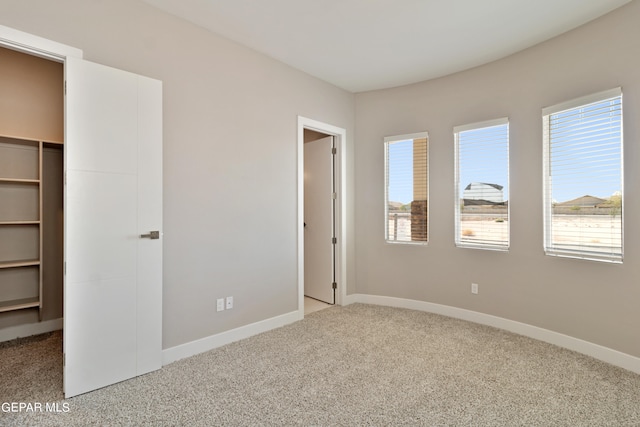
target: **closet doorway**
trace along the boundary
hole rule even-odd
[[[1,369],[14,382],[43,385],[45,395],[57,397],[62,394],[62,338],[60,333],[40,334],[62,329],[63,308],[64,214],[63,178],[64,164],[64,73],[63,64],[0,46],[0,328],[2,340],[37,335],[32,338],[19,340],[12,345],[18,355],[24,347],[43,349],[28,353],[19,364],[10,358]],[[14,391],[18,395],[6,396],[15,399],[23,393],[21,388]],[[11,391],[14,384],[6,384]]]
[[[43,242],[46,214],[29,220],[26,208],[18,210],[25,219],[15,220],[0,218],[6,229],[31,226],[30,239],[41,238],[35,243],[25,244],[26,238],[16,239],[18,251],[8,255],[9,251],[0,247],[0,259],[6,258],[0,269],[14,272],[27,269],[44,280],[28,295],[16,296],[11,285],[0,291],[2,314],[16,324],[9,326],[0,323],[0,338],[26,336],[58,329],[64,322],[64,393],[67,398],[159,369],[162,365],[162,82],[157,80],[83,60],[80,50],[6,27],[0,26],[0,45],[16,52],[59,64],[63,70],[57,91],[63,96],[61,128],[65,129],[63,139],[56,141],[10,135],[2,142],[7,145],[17,139],[27,140],[27,148],[15,152],[29,152],[37,146],[39,171],[36,177],[11,177],[24,171],[7,168],[8,177],[0,180],[8,186],[22,185],[31,188],[23,205],[42,211],[46,197],[43,193],[45,172],[41,171],[46,162],[40,153],[58,143],[64,161],[62,187],[62,242],[57,254],[62,257],[62,313],[58,319],[39,321],[46,316],[46,278],[51,262],[47,262]],[[31,127],[34,120],[26,120],[27,127]],[[10,188],[9,197],[18,193]]]
[[[63,168],[64,118],[64,76],[63,64],[6,48],[0,48],[0,329],[41,322],[49,322],[51,326],[60,328],[63,315]]]

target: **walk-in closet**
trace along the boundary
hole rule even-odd
[[[62,319],[63,314],[63,185],[64,95],[63,64],[6,48],[0,48],[0,329]]]

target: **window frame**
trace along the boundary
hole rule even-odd
[[[551,106],[542,109],[543,145],[543,231],[544,235],[543,246],[545,255],[552,256],[622,264],[624,257],[624,162],[624,143],[623,96],[621,86],[613,89],[603,91],[580,97]],[[552,156],[550,123],[552,115],[589,106],[591,104],[612,100],[620,97],[620,187],[621,197],[620,218],[621,226],[620,235],[621,241],[619,255],[593,251],[583,250],[584,246],[580,246],[581,249],[571,250],[572,249],[553,247],[553,211],[552,182],[551,168]]]
[[[506,252],[509,250],[511,241],[510,236],[510,226],[511,222],[510,209],[511,205],[510,200],[510,169],[509,165],[510,161],[510,125],[508,116],[499,118],[457,126],[453,127],[454,141],[454,160],[455,164],[454,179],[454,211],[455,215],[454,220],[454,240],[456,247]],[[506,155],[507,193],[505,198],[508,202],[507,207],[507,240],[506,244],[498,244],[476,243],[461,240],[461,215],[460,188],[460,133],[464,132],[492,127],[497,127],[505,124],[507,128]]]
[[[422,132],[384,137],[384,219],[384,235],[385,243],[392,244],[399,244],[421,246],[425,246],[429,243],[430,217],[430,205],[429,198],[430,194],[429,187],[430,182],[429,177],[429,163],[430,159],[429,152],[429,136],[427,131]],[[426,231],[426,240],[413,240],[396,240],[390,239],[389,232],[389,144],[396,142],[400,142],[409,140],[414,141],[422,138],[426,139],[426,165],[426,204],[427,202],[425,223]]]

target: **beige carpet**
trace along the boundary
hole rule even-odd
[[[88,425],[305,426],[410,426],[640,426],[640,376],[570,351],[503,331],[458,320],[411,310],[355,304],[345,307],[333,307],[310,314],[302,321],[166,366],[160,371],[61,402],[70,405],[67,413],[0,413],[0,425],[83,425]],[[60,334],[52,334],[47,337],[0,347],[0,401],[50,402],[61,399],[60,360],[45,368],[33,368],[41,356],[48,358],[60,349]]]

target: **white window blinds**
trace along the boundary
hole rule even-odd
[[[428,237],[428,144],[427,132],[416,134],[404,135],[385,138],[385,238],[387,242],[398,243],[409,243],[426,244]]]
[[[545,224],[545,250],[546,254],[616,262],[621,262],[623,254],[623,155],[622,96],[621,89],[617,88],[543,109],[544,162],[545,187],[544,192]]]
[[[485,249],[506,250],[509,246],[509,126],[507,117],[495,120],[454,127],[456,172],[455,181],[455,242],[457,246]]]

